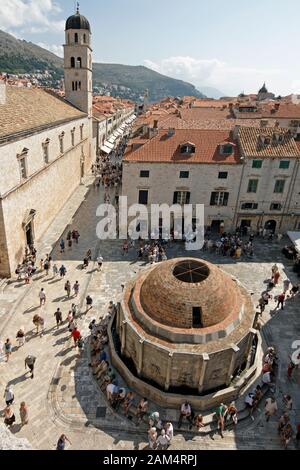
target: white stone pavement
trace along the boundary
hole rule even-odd
[[[14,351],[8,363],[0,362],[0,394],[8,383],[13,384],[16,400],[14,408],[18,421],[11,430],[19,437],[26,437],[35,449],[53,449],[60,434],[64,431],[72,442],[71,449],[124,449],[145,448],[147,435],[128,421],[111,411],[92,378],[86,350],[81,358],[72,346],[66,326],[55,329],[54,311],[60,306],[65,319],[73,299],[65,299],[64,280],[52,279],[52,273],[47,277],[39,272],[28,287],[22,282],[12,282],[0,295],[0,306],[3,310],[0,319],[0,336],[3,341],[9,336],[16,346],[15,336],[18,329],[23,325],[27,333],[27,341],[24,347]],[[96,236],[96,208],[102,200],[102,191],[92,186],[88,194],[88,185],[79,187],[37,245],[39,259],[49,252],[57,264],[64,263],[67,268],[67,278],[73,284],[77,279],[80,284],[80,298],[75,300],[77,304],[82,305],[88,292],[94,300],[94,308],[87,314],[83,313],[79,321],[79,328],[84,336],[88,336],[88,324],[92,318],[99,318],[105,315],[109,299],[117,300],[121,294],[121,284],[143,267],[135,261],[136,255],[133,251],[126,257],[122,256],[121,243],[117,241],[99,242]],[[175,436],[172,449],[271,448],[280,448],[276,430],[276,419],[266,425],[261,412],[254,422],[239,425],[237,432],[227,431],[223,440],[218,436]],[[294,304],[290,303],[284,313],[266,311],[264,315],[265,336],[278,346],[280,357],[280,371],[277,390],[279,401],[284,393],[291,393],[295,401],[294,422],[299,419],[300,402],[299,395],[299,375],[287,384],[285,372],[292,339],[299,333],[299,299]],[[257,299],[276,257],[284,263],[279,266],[292,277],[291,266],[279,257],[279,246],[263,243],[258,245],[255,260],[242,260],[238,263],[223,257],[202,253],[194,254],[217,263],[224,269],[237,277],[254,292]],[[78,229],[81,235],[79,243],[61,255],[56,243],[63,232],[67,232],[70,227]],[[80,265],[88,248],[92,248],[94,260],[99,250],[104,258],[104,267],[100,274],[91,263],[87,270],[82,270]],[[33,331],[32,318],[35,312],[41,313],[46,321],[46,331],[44,337],[37,337]],[[23,428],[19,426],[18,407],[23,399],[29,405],[30,423]],[[35,376],[32,381],[25,373],[24,359],[29,353],[37,357]],[[38,293],[41,287],[45,288],[47,299],[45,307],[39,308]],[[170,257],[184,254],[179,245],[171,249]]]

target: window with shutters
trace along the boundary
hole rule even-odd
[[[280,161],[279,168],[282,169],[288,169],[290,165],[290,162],[286,160],[282,161]]]
[[[182,205],[191,203],[190,202],[190,192],[184,191],[176,191],[175,193],[174,191],[173,204],[177,204]]]
[[[256,203],[242,203],[241,205],[241,209],[244,210],[256,210],[258,208],[258,204]]]
[[[274,193],[283,193],[284,191],[285,184],[285,180],[276,180],[274,189]]]
[[[255,193],[257,192],[258,184],[258,180],[256,179],[250,179],[248,183],[248,187],[247,192],[250,193]]]
[[[226,206],[228,205],[229,193],[227,192],[212,192],[211,195],[210,205],[213,206]]]
[[[262,168],[262,162],[263,164],[262,160],[253,160],[252,164],[252,168],[254,168],[258,169]]]

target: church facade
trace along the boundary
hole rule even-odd
[[[11,86],[4,86],[4,97],[0,105],[0,277],[9,277],[15,271],[17,264],[23,261],[26,247],[34,244],[45,231],[89,171],[96,156],[96,139],[93,135],[92,92],[92,63],[91,32],[89,22],[78,11],[66,21],[66,43],[64,47],[65,55],[65,100],[43,89],[22,88]]]

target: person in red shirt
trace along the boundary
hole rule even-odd
[[[279,295],[277,299],[277,308],[276,306],[277,310],[281,304],[281,308],[282,310],[284,309],[285,293],[283,293]]]
[[[76,347],[78,341],[81,336],[81,334],[79,330],[75,327],[72,332],[71,335],[74,341],[74,346]]]

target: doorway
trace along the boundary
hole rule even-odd
[[[220,229],[221,225],[223,222],[222,220],[213,220],[211,224],[211,232],[214,233],[220,233]]]
[[[26,225],[25,230],[26,242],[27,246],[31,246],[34,245],[34,241],[33,226],[31,221],[30,223]]]
[[[274,234],[276,230],[277,222],[274,220],[270,220],[265,223],[265,229],[273,233]]]

